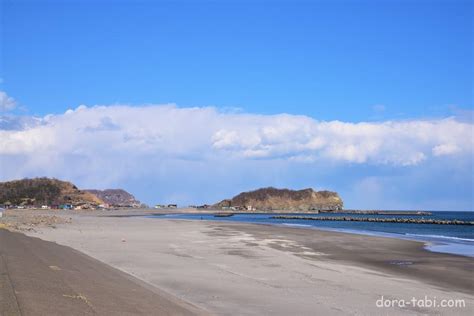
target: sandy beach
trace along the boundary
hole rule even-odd
[[[304,229],[250,224],[158,219],[139,217],[110,217],[111,213],[54,213],[68,221],[53,226],[35,227],[28,235],[71,247],[135,277],[158,289],[211,314],[226,315],[312,315],[316,314],[333,315],[373,315],[377,314],[392,315],[406,314],[427,315],[468,315],[473,313],[473,283],[474,259],[466,257],[429,252],[423,249],[423,244],[419,242]],[[462,300],[465,307],[426,307],[426,300],[433,300],[439,305],[442,300]]]
[[[52,316],[63,315],[171,315],[207,315],[202,310],[136,278],[69,247],[31,237],[4,229],[0,229],[0,316],[11,316],[44,315]]]

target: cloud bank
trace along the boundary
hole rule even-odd
[[[237,166],[276,165],[283,166],[304,165],[308,168],[323,168],[328,165],[353,166],[371,166],[375,168],[414,168],[441,159],[448,159],[452,162],[473,158],[473,122],[459,121],[454,118],[423,120],[372,122],[319,121],[309,117],[284,114],[274,115],[263,115],[222,112],[213,107],[195,108],[180,108],[174,105],[155,105],[137,106],[117,105],[109,106],[79,107],[59,115],[50,115],[40,118],[4,117],[0,122],[0,161],[4,167],[0,176],[3,180],[38,175],[47,175],[75,179],[88,186],[109,186],[122,181],[136,181],[158,177],[183,177],[185,173],[192,177],[202,178],[208,175],[224,181],[230,173],[218,168]]]
[[[142,107],[120,106],[102,106],[92,107],[80,106],[61,115],[51,115],[36,120],[36,124],[18,127],[14,130],[0,130],[0,155],[14,155],[50,153],[61,155],[73,153],[88,154],[104,153],[126,155],[154,154],[179,158],[184,156],[199,159],[214,155],[243,159],[282,159],[302,161],[312,161],[328,159],[345,163],[359,163],[401,165],[417,165],[434,156],[470,154],[474,147],[473,132],[473,125],[465,122],[459,122],[452,118],[432,120],[392,121],[372,123],[354,123],[335,121],[318,121],[308,117],[283,114],[277,115],[232,114],[222,113],[214,108],[179,108],[173,105],[143,106]]]

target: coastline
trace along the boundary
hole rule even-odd
[[[409,306],[379,309],[375,303],[381,296],[402,299],[430,297],[463,299],[467,305],[463,308],[445,310],[451,314],[472,314],[474,302],[472,276],[474,265],[472,258],[425,251],[423,242],[298,228],[212,221],[153,219],[141,217],[110,217],[108,212],[84,213],[65,213],[72,219],[70,223],[60,224],[55,228],[41,228],[26,234],[69,246],[136,277],[181,299],[216,314],[228,315],[237,313],[250,315],[273,314],[284,315],[290,313],[309,315],[316,311],[332,315],[352,313],[397,315],[401,313],[420,314],[438,314],[443,310]],[[130,211],[120,215],[137,213]]]
[[[400,234],[375,231],[335,228],[319,227],[315,227],[307,225],[305,226],[298,224],[289,224],[285,223],[283,224],[275,224],[276,226],[297,227],[304,229],[312,229],[340,233],[353,234],[366,236],[390,238],[412,241],[421,242],[424,244],[424,249],[431,252],[439,253],[443,253],[462,256],[472,258],[474,257],[474,253],[471,247],[464,249],[460,247],[461,245],[452,243],[451,240],[455,241],[457,240],[473,242],[473,240],[446,236],[424,235],[404,234]]]
[[[392,238],[422,242],[425,244],[425,249],[433,252],[459,255],[474,258],[474,239],[458,237],[440,234],[437,235],[422,233],[417,234],[413,232],[393,232],[388,231],[359,228],[333,227],[329,226],[314,225],[299,222],[299,223],[273,221],[273,214],[263,213],[234,213],[238,217],[243,215],[260,216],[269,216],[268,219],[261,220],[263,218],[255,219],[241,218],[236,221],[235,216],[228,216],[215,218],[209,217],[210,213],[192,213],[185,212],[181,213],[161,214],[150,215],[150,217],[162,218],[163,215],[167,218],[185,220],[187,219],[192,220],[205,219],[203,220],[218,222],[234,222],[260,224],[287,227],[293,227],[307,229],[314,229],[322,231],[338,232],[345,233],[368,236]],[[312,220],[308,222],[314,223]]]
[[[375,232],[349,231],[316,227],[291,227],[295,225],[259,223],[226,222],[214,220],[204,220],[221,228],[234,229],[264,239],[272,239],[271,234],[281,234],[292,237],[292,241],[297,242],[303,250],[310,249],[315,252],[318,260],[334,261],[363,268],[376,268],[392,274],[398,274],[402,277],[409,275],[421,281],[431,283],[436,286],[454,285],[456,290],[470,294],[474,291],[473,276],[469,278],[459,277],[458,282],[454,282],[450,273],[454,269],[458,269],[454,275],[458,276],[474,271],[474,261],[471,256],[433,251],[427,248],[434,246],[429,241],[409,238],[388,233]],[[441,260],[451,269],[441,276],[435,272],[426,274],[427,263],[437,264]],[[383,253],[385,260],[379,260],[384,246],[395,247],[392,251],[396,254],[402,254],[405,259],[401,260],[391,256],[388,252]],[[281,245],[269,243],[269,246],[282,251],[293,251],[289,245]],[[296,255],[309,259],[316,258],[310,253],[295,251]],[[311,234],[317,236],[319,242],[330,242],[325,245],[319,245],[309,239]],[[163,221],[196,222],[196,220],[186,219],[167,219]],[[337,250],[328,248],[336,244],[341,245],[346,245]],[[404,267],[416,265],[415,270],[398,269]],[[359,242],[362,246],[355,250],[354,242]],[[417,266],[423,260],[424,267]],[[360,254],[359,250],[365,250],[364,255]],[[379,249],[371,247],[375,244]],[[370,255],[372,251],[377,253]],[[358,255],[353,255],[354,251]]]

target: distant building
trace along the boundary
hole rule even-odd
[[[177,208],[177,204],[168,204],[167,207],[170,208]]]
[[[203,205],[197,206],[198,209],[207,209],[212,208],[212,205],[205,204]]]

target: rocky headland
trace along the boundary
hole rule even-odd
[[[226,199],[214,205],[215,208],[223,209],[253,211],[287,211],[304,212],[326,210],[342,210],[343,206],[343,201],[338,193],[329,191],[316,191],[310,188],[300,190],[280,189],[270,187],[241,193],[230,199]]]

